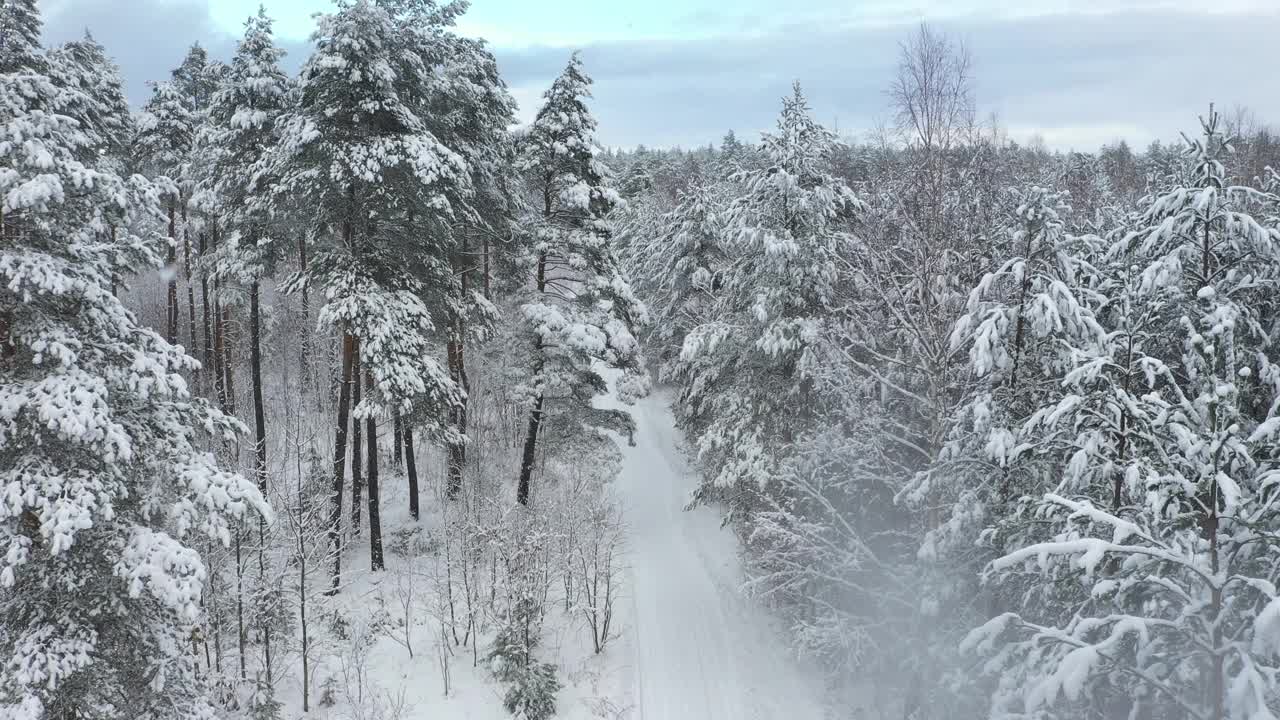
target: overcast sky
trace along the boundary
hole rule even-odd
[[[690,0],[474,0],[461,30],[490,40],[524,117],[535,113],[541,92],[577,48],[596,81],[594,109],[600,121],[600,140],[609,145],[691,146],[717,141],[729,128],[748,136],[769,127],[792,80],[801,80],[819,117],[850,135],[872,127],[887,114],[884,94],[896,61],[899,44],[922,19],[966,42],[976,59],[976,98],[983,115],[994,113],[1016,138],[1040,134],[1052,147],[1090,149],[1122,136],[1138,146],[1192,128],[1210,100],[1225,108],[1248,106],[1263,120],[1280,122],[1280,82],[1273,48],[1280,31],[1280,0]],[[133,103],[145,101],[147,80],[164,79],[195,40],[220,57],[229,57],[245,17],[255,12],[260,0],[42,0],[49,44],[76,38],[88,27],[122,66]],[[305,57],[313,13],[331,8],[329,0],[265,0],[293,71]]]

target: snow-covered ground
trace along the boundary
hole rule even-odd
[[[698,480],[687,461],[664,394],[658,392],[631,407],[637,424],[634,448],[621,441],[624,463],[616,488],[627,526],[628,582],[616,621],[617,637],[597,656],[578,617],[553,610],[544,627],[539,658],[557,663],[564,686],[558,695],[558,718],[581,720],[815,720],[823,717],[818,692],[789,657],[769,615],[740,594],[742,574],[736,537],[721,525],[721,513],[712,507],[683,510]],[[474,667],[471,648],[452,648],[447,694],[440,664],[437,621],[432,617],[429,583],[420,579],[410,633],[413,655],[386,631],[370,633],[365,654],[352,650],[369,619],[386,613],[398,625],[398,598],[409,562],[418,576],[430,573],[429,560],[393,550],[396,535],[427,538],[440,519],[430,512],[439,499],[423,496],[425,514],[419,524],[407,517],[403,477],[383,479],[384,537],[387,542],[387,572],[369,573],[367,540],[361,536],[344,554],[346,585],[337,598],[312,598],[325,608],[312,607],[314,675],[311,713],[301,714],[298,663],[292,661],[283,688],[287,717],[326,720],[502,720],[511,717],[502,706],[503,686],[494,680],[485,664],[483,640]],[[339,639],[325,621],[337,607],[350,625]],[[319,700],[326,677],[336,704],[322,707]],[[324,588],[327,567],[316,573],[316,591]]]
[[[687,461],[664,394],[657,391],[631,408],[637,424],[634,447],[624,447],[624,464],[618,487],[629,527],[632,612],[626,627],[634,654],[635,719],[642,720],[808,720],[823,717],[818,690],[788,657],[785,641],[777,635],[771,617],[739,592],[742,574],[736,537],[721,525],[721,513],[710,507],[683,510],[698,480]]]

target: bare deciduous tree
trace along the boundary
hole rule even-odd
[[[580,600],[579,608],[590,632],[595,653],[601,653],[611,638],[615,607],[621,591],[623,567],[620,561],[623,549],[624,528],[617,505],[602,497],[588,512],[582,538],[576,545],[576,559]]]
[[[895,113],[898,129],[909,144],[917,145],[927,152],[945,152],[954,146],[963,133],[974,126],[975,106],[972,88],[972,56],[964,44],[936,31],[926,23],[922,23],[915,34],[901,45],[897,74],[887,92]]]

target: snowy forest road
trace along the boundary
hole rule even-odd
[[[818,720],[823,717],[817,686],[792,660],[768,613],[740,592],[743,575],[737,539],[730,529],[721,527],[722,512],[710,506],[683,511],[698,481],[694,470],[690,467],[664,393],[656,391],[630,408],[636,423],[634,448],[622,442],[623,468],[617,485],[629,531],[630,594],[634,656],[635,718],[639,720]]]

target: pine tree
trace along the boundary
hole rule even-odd
[[[584,74],[581,59],[575,54],[544,96],[545,101],[522,143],[520,159],[537,212],[525,229],[535,278],[522,309],[526,345],[533,349],[526,384],[529,412],[517,488],[517,501],[528,504],[540,433],[549,419],[558,423],[565,438],[598,436],[598,428],[629,432],[634,425],[627,412],[594,408],[591,400],[608,389],[596,363],[633,373],[639,368],[639,348],[632,331],[647,319],[646,311],[622,276],[613,249],[608,214],[622,199],[608,184],[608,169],[596,159],[595,122],[586,105],[592,81]],[[640,376],[628,373],[621,383],[624,397],[645,391]]]
[[[78,159],[85,163],[111,170],[123,176],[126,168],[134,164],[129,152],[135,130],[130,109],[124,93],[118,67],[106,56],[105,49],[86,31],[84,39],[69,43],[49,53],[49,69],[55,85],[70,92],[67,105],[63,112],[77,121],[89,140],[79,151]],[[113,278],[112,288],[116,290],[123,282],[123,278]]]
[[[638,147],[631,156],[630,162],[620,186],[620,190],[629,201],[653,192],[655,188],[653,175],[651,171],[652,159],[644,145]]]
[[[197,249],[201,259],[208,250],[208,236],[217,232],[217,222],[211,190],[212,180],[199,174],[209,165],[208,114],[214,93],[227,69],[223,63],[209,60],[207,52],[197,43],[190,48],[182,63],[171,72],[171,80],[191,113],[195,129],[187,175],[182,181],[185,200],[180,206],[182,230],[181,242],[184,255],[184,273],[187,284],[188,315],[192,353],[196,345],[197,329],[193,269],[193,249]],[[231,373],[232,365],[222,358],[215,362],[212,357],[214,344],[211,340],[214,327],[210,317],[211,309],[216,309],[223,329],[228,324],[229,312],[223,312],[221,299],[215,298],[211,308],[208,284],[208,263],[201,263],[200,274],[203,319],[202,323],[204,343],[202,357],[204,364],[199,380],[204,383],[212,366],[222,363],[225,373]],[[193,232],[197,236],[200,248],[193,248]],[[234,405],[234,400],[228,397],[227,407]],[[230,380],[222,380],[229,386]]]
[[[629,232],[630,240],[627,248],[629,274],[645,297],[653,298],[648,303],[652,316],[652,331],[646,339],[650,355],[658,361],[661,376],[666,377],[676,369],[685,338],[692,329],[710,320],[721,284],[720,275],[729,263],[726,253],[725,208],[717,196],[728,188],[709,185],[694,179],[675,209],[663,216],[655,230],[648,231],[641,226]]]
[[[199,621],[206,569],[191,540],[195,531],[226,544],[232,523],[251,512],[270,518],[270,511],[252,482],[216,467],[204,443],[230,439],[242,426],[191,396],[181,374],[192,369],[195,361],[138,322],[111,292],[112,281],[145,267],[159,268],[158,239],[130,231],[160,220],[159,192],[139,176],[125,180],[110,170],[83,163],[96,139],[65,112],[86,102],[76,89],[55,87],[37,43],[40,21],[33,1],[0,5],[0,115],[10,137],[0,144],[3,202],[0,217],[0,483],[12,489],[0,503],[0,543],[9,548],[0,575],[0,650],[7,671],[0,673],[0,714],[17,717],[147,716],[161,718],[214,717],[187,646]]]
[[[231,237],[218,251],[216,276],[220,282],[248,285],[250,362],[254,422],[255,474],[259,491],[266,495],[269,487],[265,406],[262,366],[261,280],[272,272],[288,244],[280,227],[272,222],[269,203],[261,201],[268,181],[257,173],[260,165],[275,141],[275,122],[283,109],[289,86],[288,78],[277,64],[284,54],[273,42],[271,21],[262,9],[246,21],[244,35],[220,87],[211,98],[203,145],[215,149],[208,172],[218,201],[223,208],[223,225]],[[272,627],[265,621],[263,608],[257,608],[262,631],[265,677],[263,690],[274,703],[272,668]],[[259,593],[267,592],[275,584],[266,562],[267,534],[265,524],[260,524],[258,534]]]
[[[208,108],[218,87],[222,68],[220,63],[210,60],[207,51],[197,42],[190,47],[179,66],[171,71],[171,80],[178,88],[188,106],[195,112],[201,112]]]
[[[167,273],[166,340],[175,345],[178,339],[178,325],[180,316],[177,292],[177,251],[179,243],[179,229],[178,216],[181,208],[185,211],[189,162],[196,131],[196,119],[183,97],[178,86],[172,82],[153,83],[153,92],[138,122],[138,137],[135,143],[152,177],[165,177],[171,182],[167,202],[169,248],[166,260]]]
[[[436,82],[418,47],[424,33],[432,32],[369,0],[339,3],[336,13],[320,16],[313,38],[316,48],[301,73],[298,107],[280,121],[281,145],[269,162],[279,190],[315,211],[306,224],[313,245],[302,282],[325,293],[319,319],[353,339],[344,340],[343,368],[349,368],[357,337],[362,366],[373,380],[355,416],[364,421],[398,406],[403,415],[415,414],[425,428],[441,431],[446,414],[462,400],[457,386],[432,355],[430,339],[435,327],[432,311],[425,299],[434,284],[447,282],[454,243],[450,225],[468,190],[465,161],[430,133],[417,102]],[[331,532],[335,553],[338,549],[346,448],[335,445],[335,481]],[[381,537],[371,537],[372,567],[382,569]],[[338,435],[345,439],[347,402],[339,402]],[[378,509],[375,488],[370,486],[370,511]]]
[[[450,296],[441,303],[450,317],[446,352],[451,379],[464,391],[463,402],[451,411],[447,495],[452,498],[463,488],[470,387],[466,363],[468,341],[482,341],[491,334],[498,314],[490,299],[493,248],[509,239],[514,208],[514,190],[508,178],[514,149],[509,128],[514,124],[515,104],[498,72],[496,59],[481,42],[449,35],[444,43],[434,43],[444,54],[439,60],[441,80],[426,110],[433,133],[467,162],[471,191],[452,262],[454,282],[449,285]],[[417,518],[416,493],[411,490],[411,514]],[[416,488],[416,470],[410,473],[410,484]]]
[[[718,175],[722,178],[727,178],[743,170],[745,165],[750,159],[751,147],[741,142],[733,131],[729,130],[722,140],[716,160],[716,168]]]
[[[1080,708],[1110,716],[1214,719],[1274,717],[1280,627],[1275,565],[1265,550],[1279,539],[1273,510],[1280,382],[1267,324],[1279,288],[1280,235],[1273,223],[1280,198],[1227,182],[1221,159],[1232,148],[1211,108],[1200,140],[1188,141],[1189,182],[1152,198],[1133,231],[1121,235],[1110,256],[1129,259],[1132,270],[1119,263],[1136,302],[1121,302],[1110,317],[1117,339],[1094,353],[1081,353],[1066,377],[1071,392],[1047,415],[1078,447],[1064,479],[1042,497],[1034,521],[1048,537],[1014,548],[990,566],[991,579],[1009,583],[1031,574],[1062,588],[1076,588],[1074,604],[1045,611],[1034,603],[997,617],[971,635],[967,646],[996,654],[991,666],[1006,669],[996,700],[998,710],[1075,713]],[[1263,224],[1252,215],[1260,211],[1271,215]]]
[[[134,129],[118,66],[107,56],[104,48],[87,32],[82,40],[70,42],[50,52],[50,67],[53,80],[60,87],[79,91],[66,112],[77,121],[90,140],[89,144],[84,150],[82,161],[110,167],[118,173],[123,171],[129,161],[128,152]]]
[[[798,84],[784,101],[776,132],[763,137],[764,169],[743,171],[735,178],[745,192],[728,211],[726,255],[733,259],[723,271],[722,289],[709,315],[716,318],[694,328],[686,335],[679,369],[683,420],[696,437],[700,458],[717,471],[712,485],[728,487],[743,483],[764,486],[773,474],[783,446],[797,439],[812,422],[817,409],[812,375],[820,359],[821,328],[834,309],[838,258],[850,251],[849,223],[866,207],[845,184],[829,174],[828,166],[835,136],[814,120]],[[785,414],[790,422],[781,425],[773,420]]]
[[[1040,494],[1051,487],[1070,455],[1061,442],[1042,434],[1043,410],[1063,400],[1062,377],[1073,370],[1081,352],[1089,352],[1105,343],[1106,332],[1094,314],[1103,306],[1096,263],[1106,252],[1097,236],[1071,236],[1065,232],[1069,210],[1061,194],[1036,186],[1025,192],[1011,191],[1007,203],[1014,209],[995,249],[1003,264],[980,279],[951,335],[953,349],[967,348],[973,375],[981,380],[952,419],[951,438],[939,454],[935,473],[940,479],[931,482],[932,502],[951,505],[951,519],[926,533],[926,552],[945,556],[955,549],[968,556],[975,522],[1005,518],[1007,510],[1023,496]],[[1003,539],[987,539],[998,546]]]

